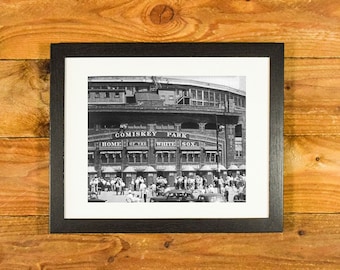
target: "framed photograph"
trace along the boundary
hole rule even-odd
[[[87,232],[91,233],[128,232],[279,232],[283,230],[283,133],[284,45],[280,43],[65,43],[51,45],[51,107],[50,233]]]

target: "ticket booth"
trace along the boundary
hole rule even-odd
[[[125,187],[130,187],[132,180],[135,180],[136,178],[137,173],[135,169],[133,167],[130,166],[126,167],[123,171],[123,179],[125,183]]]

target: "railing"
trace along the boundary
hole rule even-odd
[[[195,112],[214,113],[228,115],[234,115],[238,112],[232,113],[228,113],[222,108],[215,107],[199,106],[185,104],[167,105],[161,105],[154,103],[152,104],[113,104],[92,104],[88,105],[89,112],[90,111],[138,111],[145,111],[150,110],[158,112],[178,111],[181,112]]]

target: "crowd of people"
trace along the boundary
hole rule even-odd
[[[125,183],[121,177],[117,177],[107,180],[96,176],[89,180],[89,196],[99,196],[103,191],[108,192],[112,192],[117,195],[127,195],[126,200],[128,202],[135,202],[142,201],[146,202],[148,197],[153,197],[163,195],[168,190],[173,189],[186,190],[200,194],[205,193],[218,193],[223,194],[228,202],[241,201],[246,201],[246,176],[237,172],[235,176],[229,175],[226,178],[214,176],[210,184],[205,176],[196,175],[192,177],[184,176],[177,176],[172,184],[170,185],[167,179],[162,176],[157,176],[154,182],[148,184],[146,178],[139,176],[131,181],[127,187]]]

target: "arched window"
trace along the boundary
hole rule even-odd
[[[198,123],[190,122],[184,122],[186,123],[182,123],[181,126],[182,129],[199,129],[199,125]]]
[[[115,121],[105,120],[107,121],[102,121],[100,124],[101,128],[108,129],[118,128],[120,127],[120,123]]]

